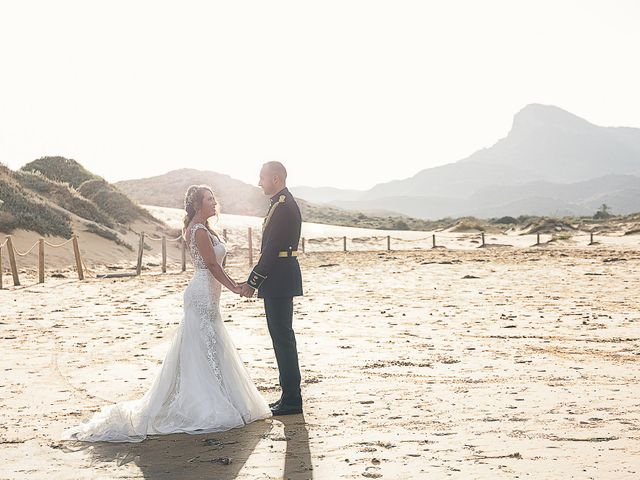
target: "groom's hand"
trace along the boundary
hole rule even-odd
[[[247,284],[246,282],[247,281],[238,283],[240,290],[238,293],[241,297],[244,297],[246,292],[246,288]]]
[[[251,298],[254,295],[255,291],[252,287],[245,283],[244,283],[240,286],[242,287],[240,295],[247,298]]]

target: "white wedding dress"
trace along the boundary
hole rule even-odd
[[[190,230],[190,250],[195,269],[193,277],[184,291],[184,315],[158,374],[149,390],[142,398],[105,407],[86,422],[65,431],[64,438],[69,440],[123,442],[139,442],[149,435],[183,432],[194,434],[223,431],[271,416],[269,407],[254,385],[222,321],[219,305],[222,286],[208,270],[195,242],[195,231],[206,226],[196,223]],[[222,264],[227,251],[224,244],[208,232],[211,239],[218,263]]]

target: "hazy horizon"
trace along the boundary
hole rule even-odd
[[[0,82],[0,161],[15,169],[39,157],[58,155],[74,159],[109,181],[150,177],[183,167],[220,172],[254,185],[262,162],[277,159],[288,165],[291,186],[327,186],[363,190],[382,182],[410,177],[422,169],[455,162],[507,135],[514,114],[529,103],[553,104],[598,125],[640,127],[640,97],[636,94],[640,71],[633,59],[640,40],[640,5],[631,1],[544,1],[532,3],[497,0],[484,2],[458,1],[436,4],[413,1],[394,3],[371,1],[307,3],[287,2],[198,3],[114,2],[100,5],[77,1],[30,1],[3,5],[0,21],[0,49],[4,66]]]

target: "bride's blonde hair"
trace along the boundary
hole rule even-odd
[[[207,185],[194,185],[189,186],[185,194],[184,207],[186,214],[183,220],[183,235],[185,234],[188,227],[202,203],[202,198],[205,191],[209,191],[215,197],[212,188]],[[207,219],[205,226],[216,238],[220,239],[218,235],[210,225]],[[216,216],[219,214],[216,208]]]

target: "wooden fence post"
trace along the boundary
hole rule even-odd
[[[3,272],[2,253],[2,246],[0,246],[0,290],[4,289],[3,288]]]
[[[45,275],[44,271],[45,265],[45,249],[44,238],[40,238],[39,241],[39,283],[44,283]]]
[[[182,263],[181,267],[181,271],[184,272],[186,271],[186,243],[184,239],[185,238],[182,238],[180,244],[181,242],[181,263]]]
[[[432,248],[436,248],[436,236],[434,233],[432,236]]]
[[[305,239],[306,238],[302,237],[302,253],[305,253]]]
[[[536,245],[540,245],[540,233],[537,233],[536,236]]]
[[[345,235],[343,238],[343,251],[346,252],[347,252],[347,238]]]
[[[590,232],[590,245],[594,244],[594,236],[593,232]]]
[[[84,276],[81,257],[79,248],[77,235],[73,233],[72,240],[73,248],[76,262],[76,266],[79,280],[84,280]]]
[[[485,246],[485,236],[484,232],[481,232],[481,236],[482,246]]]
[[[166,273],[167,255],[167,241],[166,236],[162,236],[162,273]]]
[[[144,232],[141,232],[140,235],[139,248],[138,253],[136,270],[136,274],[139,275],[141,274],[142,262],[144,243],[144,236],[145,236]]]
[[[388,234],[387,239],[387,251],[391,251],[391,238]]]
[[[9,256],[10,263],[13,279],[14,286],[19,286],[20,284],[16,262],[14,249],[11,236],[7,236],[7,244]]]
[[[250,226],[248,229],[248,247],[249,267],[253,266],[253,244],[252,233],[252,229]]]

